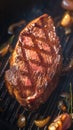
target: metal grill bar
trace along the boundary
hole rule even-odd
[[[13,124],[18,113],[21,107],[21,106],[16,104],[16,108],[15,108],[14,109],[13,114],[12,114],[10,119],[10,123]],[[16,109],[16,111],[14,110]]]
[[[8,112],[6,118],[7,121],[9,121],[10,117],[11,116],[15,106],[16,102],[16,101],[12,102],[11,101],[9,108],[8,106],[6,110],[9,111]],[[9,110],[7,110],[7,109],[8,109]]]
[[[5,81],[3,80],[0,84],[0,90],[1,90],[3,86]]]
[[[5,90],[3,90],[1,95],[0,96],[2,99],[2,101],[5,97],[7,93],[7,92],[6,88]]]
[[[3,59],[3,62],[0,72],[1,70],[0,75],[0,79],[4,73],[6,68],[8,65],[10,57],[8,57],[10,56],[6,57],[5,62]],[[9,55],[10,55],[10,54],[9,53]]]

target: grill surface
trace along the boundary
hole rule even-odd
[[[26,116],[27,120],[27,124],[25,128],[22,129],[25,130],[40,130],[34,124],[34,119],[38,119],[46,117],[48,115],[50,115],[52,118],[53,119],[58,113],[59,112],[57,108],[57,104],[59,100],[60,96],[59,97],[60,93],[69,91],[69,87],[70,81],[73,85],[73,72],[70,72],[63,76],[61,76],[60,81],[57,88],[53,93],[45,104],[41,106],[38,110],[31,112],[25,111],[19,104],[16,100],[11,97],[7,91],[6,86],[5,88],[4,75],[5,70],[9,67],[8,63],[9,61],[10,53],[8,52],[5,57],[4,57],[1,59],[0,60],[2,64],[1,63],[0,70],[0,108],[4,109],[3,110],[3,112],[0,112],[0,116],[1,120],[2,120],[11,125],[9,128],[9,130],[18,130],[16,123],[19,115],[22,113]],[[27,13],[25,12],[26,19],[25,19],[27,23],[31,20],[40,15],[44,13],[47,13],[53,17],[56,24],[57,23],[59,22],[57,21],[60,20],[62,15],[64,11],[62,9],[61,12],[57,12],[58,8],[60,8],[59,3],[60,5],[60,0],[56,0],[55,6],[53,8],[53,0],[50,0],[48,3],[48,4],[44,2],[40,5],[42,6],[35,5],[30,12],[30,14],[27,10]],[[57,27],[57,34],[59,35],[62,47],[64,60],[64,64],[66,64],[70,59],[73,55],[73,50],[72,52],[73,46],[73,31],[71,34],[67,35],[65,35],[64,30],[62,27]],[[15,46],[16,38],[13,43],[13,46]],[[47,128],[47,126],[42,129],[46,130]],[[58,20],[55,19],[56,17],[57,16],[58,16]]]

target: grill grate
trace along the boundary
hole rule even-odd
[[[2,64],[0,68],[0,107],[4,108],[3,109],[3,112],[0,112],[0,117],[5,121],[6,121],[11,124],[16,126],[17,118],[18,120],[18,115],[22,113],[25,115],[26,115],[27,119],[27,123],[26,127],[21,130],[41,130],[35,126],[34,123],[34,119],[37,119],[46,117],[47,115],[51,115],[52,119],[58,114],[57,103],[59,99],[59,96],[61,92],[68,91],[69,87],[69,84],[71,81],[73,85],[73,78],[72,80],[73,75],[72,72],[70,72],[64,76],[63,75],[60,79],[60,81],[57,88],[52,94],[46,103],[39,108],[38,110],[31,112],[25,111],[23,107],[21,107],[17,101],[11,97],[7,91],[6,86],[5,88],[4,75],[5,70],[10,66],[8,65],[9,61],[10,54],[8,51],[8,54],[2,59],[1,60]],[[57,32],[60,37],[60,39],[63,50],[64,63],[66,63],[70,58],[71,57],[73,56],[73,51],[72,53],[73,45],[73,39],[72,35],[73,31],[70,35],[65,35],[64,30],[62,27],[58,27],[57,30]],[[27,23],[28,21],[34,19],[36,17],[41,14],[45,12],[47,12],[55,18],[54,14],[49,10],[44,8],[43,12],[41,7],[39,10],[36,6],[35,6],[28,15],[29,19],[27,17],[26,19]],[[57,4],[60,1],[58,0],[57,1],[56,5],[57,7],[53,8],[56,9],[58,7]],[[53,0],[52,0],[49,2],[48,7],[50,5],[51,7],[51,1],[53,2]],[[46,126],[42,129],[47,130],[47,126]],[[32,15],[35,14],[36,10],[37,10],[37,11],[36,15]],[[31,19],[31,15],[33,16],[32,19]],[[55,13],[57,13],[56,10]],[[47,8],[47,5],[45,5],[46,6]],[[14,44],[13,47],[15,44],[14,42]],[[27,16],[27,13],[26,14]]]

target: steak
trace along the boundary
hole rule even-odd
[[[5,80],[6,86],[10,94],[15,97],[20,104],[26,109],[33,110],[38,108],[42,103],[46,102],[49,97],[57,86],[62,65],[62,61],[61,48],[60,42],[58,37],[56,33],[54,23],[51,17],[46,14],[45,14],[41,16],[32,21],[24,28],[22,30],[19,35],[17,43],[13,53],[10,59],[10,69],[5,72]]]

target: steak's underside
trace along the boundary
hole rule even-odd
[[[40,105],[46,101],[56,87],[59,79],[59,76],[62,64],[62,59],[60,51],[61,47],[59,41],[59,40],[56,34],[54,24],[52,18],[46,14],[43,15],[29,23],[20,33],[16,46],[10,60],[10,69],[5,72],[5,76],[6,86],[10,94],[14,96],[21,105],[28,109],[35,109],[39,107]]]

